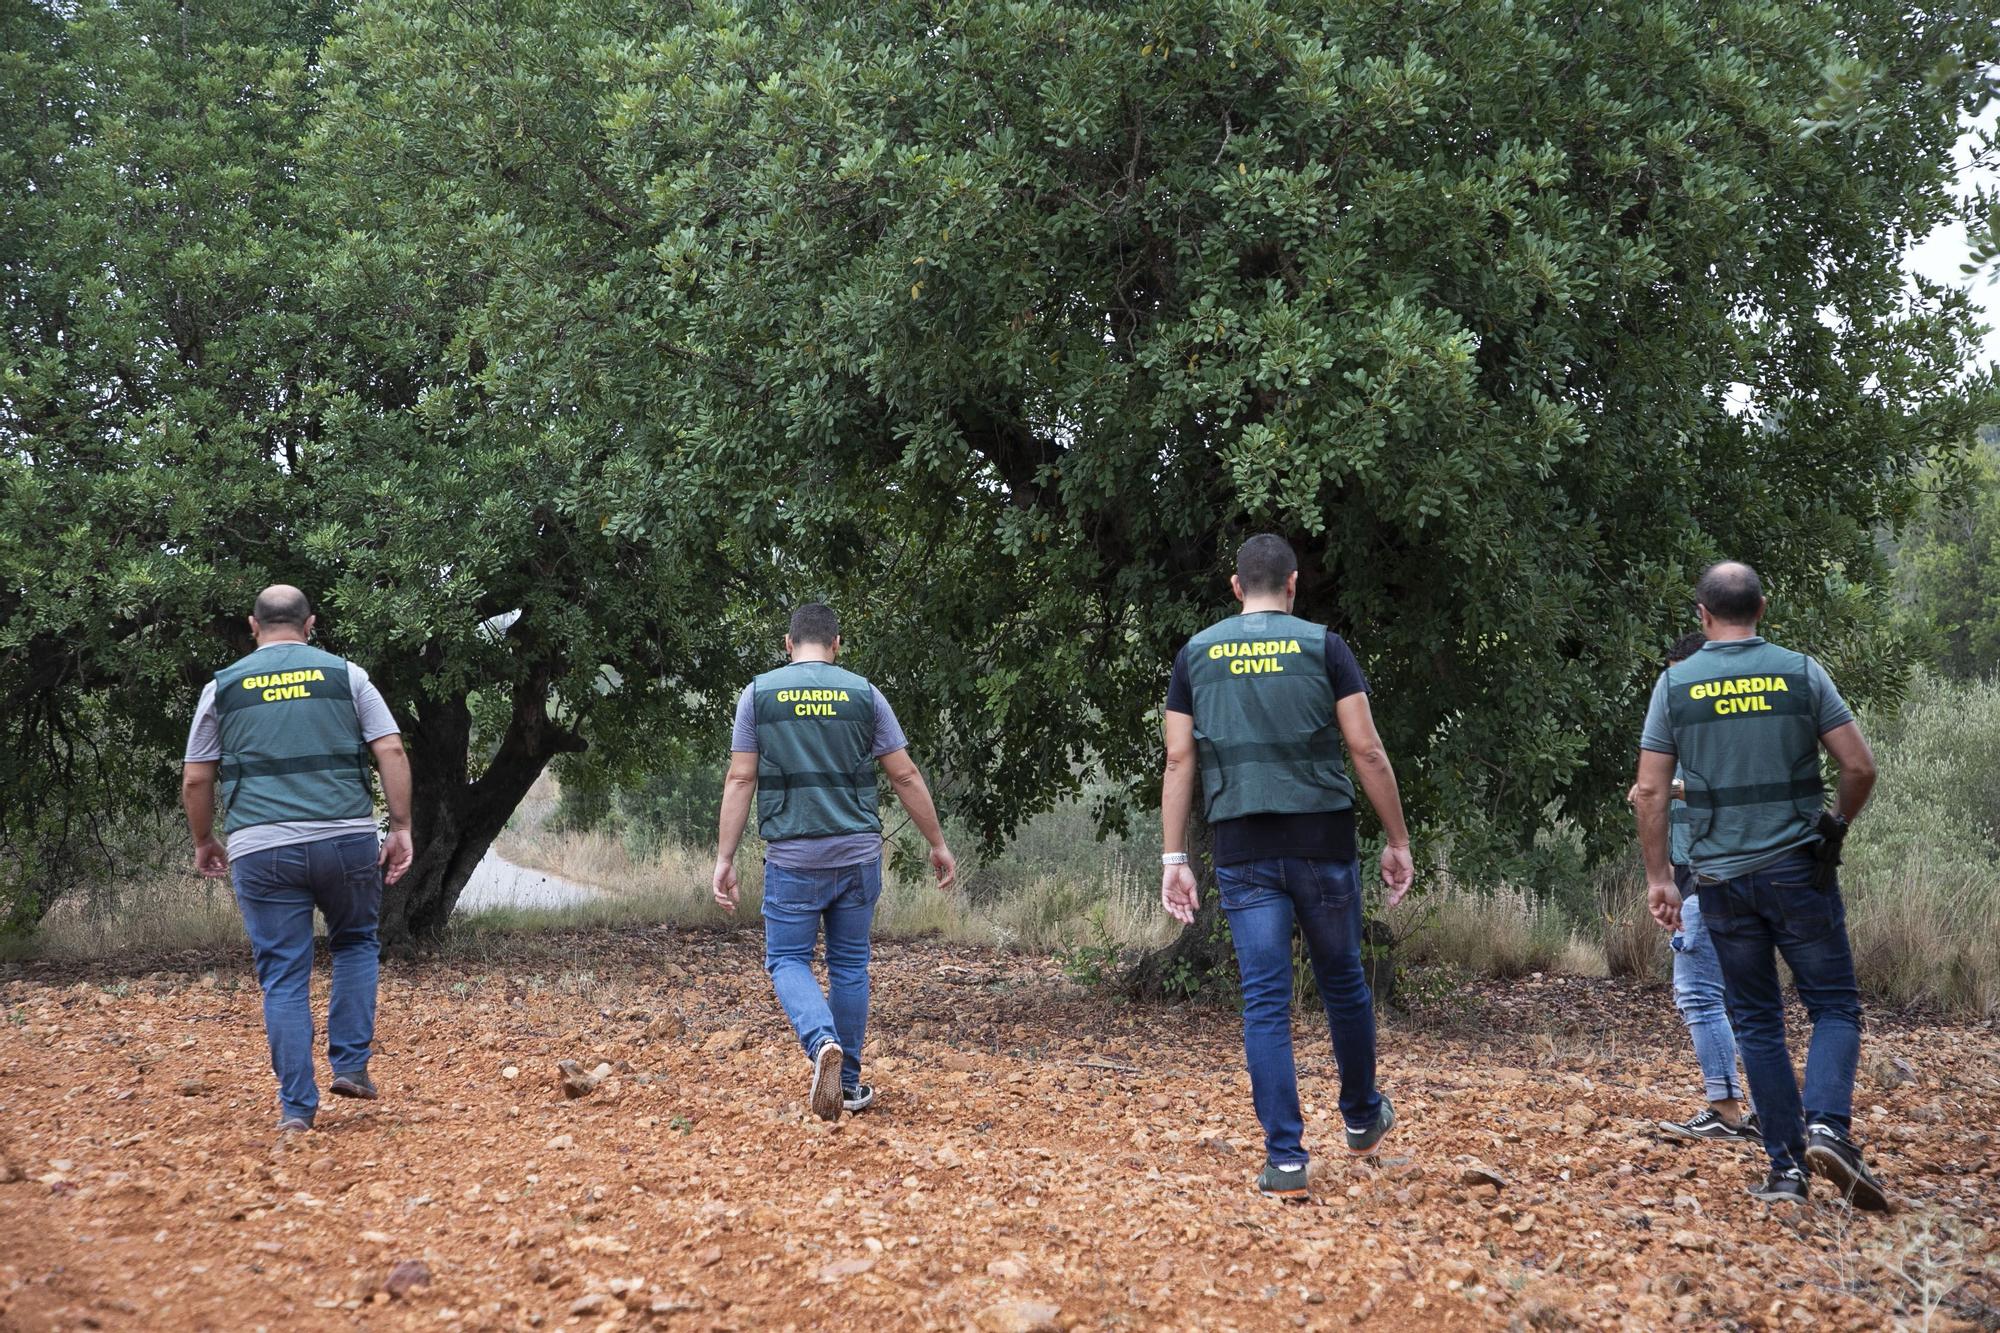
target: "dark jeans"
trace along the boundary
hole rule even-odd
[[[1697,882],[1700,910],[1716,952],[1747,1082],[1762,1126],[1765,1146],[1774,1165],[1804,1167],[1805,1127],[1814,1120],[1828,1122],[1847,1134],[1860,1045],[1861,1009],[1839,888],[1821,890],[1810,883],[1815,864],[1811,856],[1799,852],[1738,879]],[[1786,1042],[1784,1003],[1776,962],[1781,953],[1812,1023],[1802,1098]]]
[[[1372,1000],[1361,962],[1362,906],[1357,862],[1282,858],[1215,867],[1221,903],[1228,920],[1241,974],[1245,1050],[1256,1112],[1265,1132],[1267,1159],[1277,1165],[1306,1163],[1291,1030],[1293,925],[1303,934],[1330,1029],[1333,1053],[1340,1075],[1340,1107],[1347,1126],[1358,1129],[1374,1125],[1381,1102],[1375,1085],[1376,1037]]]
[[[312,1121],[319,1101],[313,1066],[314,1026],[310,991],[315,907],[326,917],[332,960],[332,980],[328,1019],[328,1055],[335,1075],[365,1072],[372,1046],[379,964],[378,923],[382,891],[377,837],[362,833],[273,848],[234,859],[231,866],[236,895],[252,947],[263,997],[264,1021],[283,1115]]]

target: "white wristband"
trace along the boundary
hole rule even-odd
[[[1161,855],[1161,865],[1169,866],[1188,865],[1190,856],[1184,852],[1168,852]]]

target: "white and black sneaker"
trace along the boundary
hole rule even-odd
[[[821,1045],[814,1059],[814,1069],[810,1093],[810,1103],[813,1113],[827,1121],[837,1120],[842,1112],[841,1067],[845,1052],[836,1040],[828,1040]]]
[[[1808,1197],[1808,1185],[1805,1173],[1796,1167],[1778,1167],[1774,1166],[1763,1183],[1749,1191],[1750,1197],[1766,1203],[1805,1203]]]
[[[1833,1125],[1823,1122],[1815,1122],[1808,1127],[1806,1159],[1809,1170],[1831,1181],[1853,1207],[1870,1211],[1889,1211],[1889,1202],[1885,1192],[1869,1171],[1857,1147]]]
[[[1656,1122],[1658,1128],[1669,1135],[1696,1140],[1731,1143],[1761,1143],[1761,1131],[1754,1113],[1744,1115],[1738,1123],[1733,1125],[1726,1121],[1711,1108],[1706,1108],[1686,1122],[1662,1120]]]
[[[870,1107],[875,1099],[875,1091],[870,1084],[863,1083],[854,1087],[842,1088],[842,1103],[844,1110],[850,1113],[858,1113]]]

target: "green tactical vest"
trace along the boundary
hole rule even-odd
[[[1194,728],[1207,817],[1211,822],[1263,813],[1315,813],[1350,809],[1354,790],[1345,769],[1332,685],[1325,658],[1327,628],[1284,613],[1257,612],[1230,617],[1192,637],[1184,650],[1192,696]]]
[[[215,674],[215,707],[223,755],[219,773],[227,833],[267,823],[371,817],[375,813],[369,778],[369,749],[360,732],[346,660],[303,643],[260,649]]]
[[[1759,641],[1742,646],[1712,644],[1666,672],[1668,719],[1686,789],[1689,864],[1699,872],[1707,865],[1769,857],[1812,841],[1825,796],[1819,760],[1818,710],[1803,654]]]
[[[872,686],[864,678],[829,663],[797,662],[757,677],[752,685],[758,754],[758,829],[766,842],[880,832],[874,756],[875,711]]]

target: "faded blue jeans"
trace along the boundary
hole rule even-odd
[[[1804,1168],[1805,1129],[1809,1122],[1829,1122],[1844,1135],[1849,1133],[1853,1087],[1860,1050],[1861,1008],[1839,888],[1821,890],[1809,883],[1816,862],[1807,854],[1795,853],[1738,879],[1697,882],[1700,908],[1717,953],[1747,1081],[1762,1126],[1765,1147],[1774,1165]],[[1786,1043],[1783,994],[1776,965],[1776,955],[1783,955],[1812,1024],[1802,1096]]]
[[[1291,1027],[1293,933],[1295,924],[1305,940],[1316,983],[1327,1017],[1340,1081],[1339,1105],[1348,1128],[1372,1128],[1380,1113],[1380,1097],[1376,1087],[1376,1033],[1371,994],[1365,980],[1360,950],[1363,921],[1358,862],[1282,858],[1215,867],[1221,904],[1230,925],[1242,986],[1244,1043],[1255,1109],[1265,1134],[1267,1160],[1277,1166],[1306,1163]]]
[[[1737,1043],[1727,1010],[1721,966],[1690,880],[1683,884],[1682,925],[1672,941],[1673,997],[1690,1035],[1702,1074],[1705,1099],[1710,1102],[1744,1098],[1743,1089],[1737,1078]]]
[[[372,1048],[379,966],[378,925],[382,892],[378,841],[374,834],[360,833],[273,848],[231,860],[235,892],[252,948],[263,998],[263,1017],[283,1115],[313,1121],[319,1101],[313,1063],[314,1025],[310,988],[314,946],[313,918],[316,907],[327,921],[332,970],[328,1018],[328,1056],[335,1075],[365,1072]]]
[[[818,870],[788,869],[765,862],[762,909],[766,931],[766,967],[779,1000],[808,1057],[815,1057],[826,1040],[838,1040],[843,1050],[842,1088],[851,1090],[859,1085],[869,1003],[870,928],[881,889],[881,861],[877,859],[845,867]],[[823,926],[829,988],[823,993],[812,971],[810,959]]]

